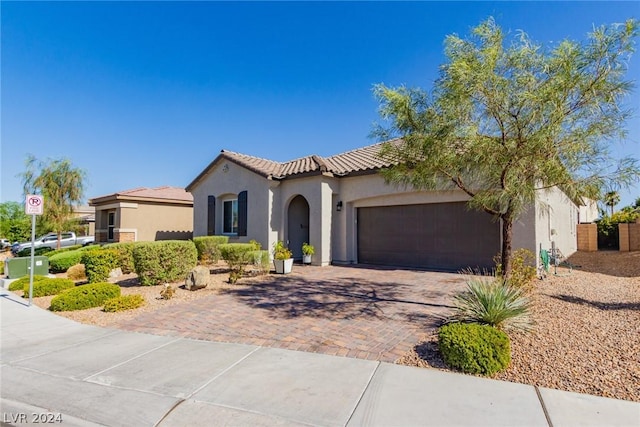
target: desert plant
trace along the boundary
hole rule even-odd
[[[78,249],[78,250],[67,251],[65,252],[60,252],[50,257],[49,258],[49,269],[53,272],[57,273],[61,272],[65,272],[72,266],[80,263],[84,252]]]
[[[292,258],[292,253],[286,246],[283,241],[277,241],[274,245],[273,251],[274,257],[274,259],[279,260],[284,260]]]
[[[535,255],[531,251],[524,248],[520,248],[513,253],[512,258],[512,270],[510,278],[508,280],[509,285],[525,291],[526,292],[530,292],[533,288],[533,284],[537,274],[536,267],[536,260]],[[496,265],[495,272],[496,277],[502,278],[503,274],[503,270],[500,260],[500,255],[497,255],[494,259]]]
[[[8,291],[14,291],[21,290],[25,287],[25,283],[28,289],[30,281],[29,274],[13,281],[9,284]],[[48,277],[39,275],[34,275],[33,280],[34,284],[39,281],[46,279]]]
[[[104,304],[106,300],[119,296],[121,292],[119,285],[107,283],[93,283],[75,287],[64,292],[53,298],[49,309],[52,311],[70,311],[81,310],[94,307],[98,307]]]
[[[128,274],[134,272],[135,270],[133,258],[133,251],[138,242],[121,242],[119,243],[113,243],[105,245],[103,249],[110,249],[115,251],[117,260],[116,265],[121,269],[124,274]]]
[[[160,295],[162,299],[167,300],[171,299],[175,293],[175,289],[170,285],[169,284],[165,284],[165,285],[162,290],[161,289]]]
[[[509,337],[505,333],[487,325],[454,323],[442,326],[438,332],[438,345],[445,363],[451,367],[468,373],[486,375],[491,375],[508,367],[511,360]]]
[[[156,285],[173,282],[184,279],[191,269],[197,265],[197,251],[194,242],[190,241],[157,241],[139,243],[134,247],[133,254],[135,270],[142,285]]]
[[[85,280],[86,278],[85,268],[84,264],[79,263],[70,267],[67,271],[67,276],[69,279],[78,281],[81,280]]]
[[[41,280],[34,281],[33,286],[33,290],[32,297],[40,297],[60,294],[61,292],[74,287],[75,283],[71,280],[62,278],[50,278],[46,277]],[[23,297],[28,298],[29,296],[29,281],[23,285]]]
[[[81,262],[85,267],[85,273],[89,282],[92,283],[103,282],[107,280],[111,271],[116,267],[118,258],[117,251],[112,249],[95,249],[82,252]]]
[[[265,274],[269,272],[271,264],[270,259],[270,255],[268,251],[264,250],[255,250],[248,253],[249,257],[253,260],[253,265],[255,269],[260,274]]]
[[[103,311],[108,312],[117,312],[139,308],[145,304],[145,301],[142,295],[138,294],[131,295],[122,295],[105,301],[103,308]]]
[[[197,250],[198,261],[205,262],[216,263],[220,260],[221,256],[220,252],[218,248],[219,245],[228,243],[229,237],[227,236],[202,236],[193,238],[193,241]]]
[[[511,329],[530,330],[534,324],[530,314],[531,301],[525,295],[523,290],[510,286],[502,280],[484,276],[476,276],[467,279],[467,290],[455,296],[455,312],[450,321],[465,322],[472,322],[489,325],[502,329]]]
[[[246,266],[254,262],[253,254],[255,246],[250,243],[230,243],[219,245],[220,252],[223,260],[227,263],[230,269],[229,283],[233,284],[243,277]]]

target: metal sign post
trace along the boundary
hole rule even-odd
[[[36,215],[43,215],[43,197],[39,195],[27,195],[25,205],[25,213],[32,216],[31,243],[30,275],[29,286],[29,306],[32,306],[33,284],[33,280],[35,264],[34,261],[35,236]]]

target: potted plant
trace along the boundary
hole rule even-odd
[[[276,273],[281,274],[286,274],[291,272],[293,263],[292,253],[285,245],[282,241],[277,241],[274,245],[274,251],[273,249],[274,259],[274,264]]]
[[[306,242],[304,242],[302,246],[303,259],[303,263],[308,264],[312,263],[311,262],[311,256],[314,255],[315,251],[314,246],[313,246]]]

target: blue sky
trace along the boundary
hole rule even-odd
[[[449,2],[373,3],[105,2],[1,2],[1,200],[23,200],[19,175],[28,152],[41,159],[65,157],[87,172],[87,199],[139,186],[186,186],[223,148],[283,162],[310,154],[328,156],[376,142],[369,135],[379,115],[371,87],[375,84],[418,86],[429,90],[444,59],[442,42],[449,33],[468,34],[470,28],[491,15],[507,31],[523,30],[543,45],[569,38],[581,41],[593,27],[640,17],[640,2]],[[628,125],[630,132],[628,144],[614,146],[615,152],[640,157],[640,103],[637,89],[628,104],[637,111]],[[628,77],[640,84],[640,58],[633,56]],[[640,193],[640,185],[622,193],[621,206],[631,203]]]

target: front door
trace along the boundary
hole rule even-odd
[[[289,205],[287,214],[288,214],[288,246],[292,253],[295,260],[302,260],[302,244],[305,242],[309,243],[309,216],[310,212],[308,203],[304,197],[299,195],[293,199]]]

